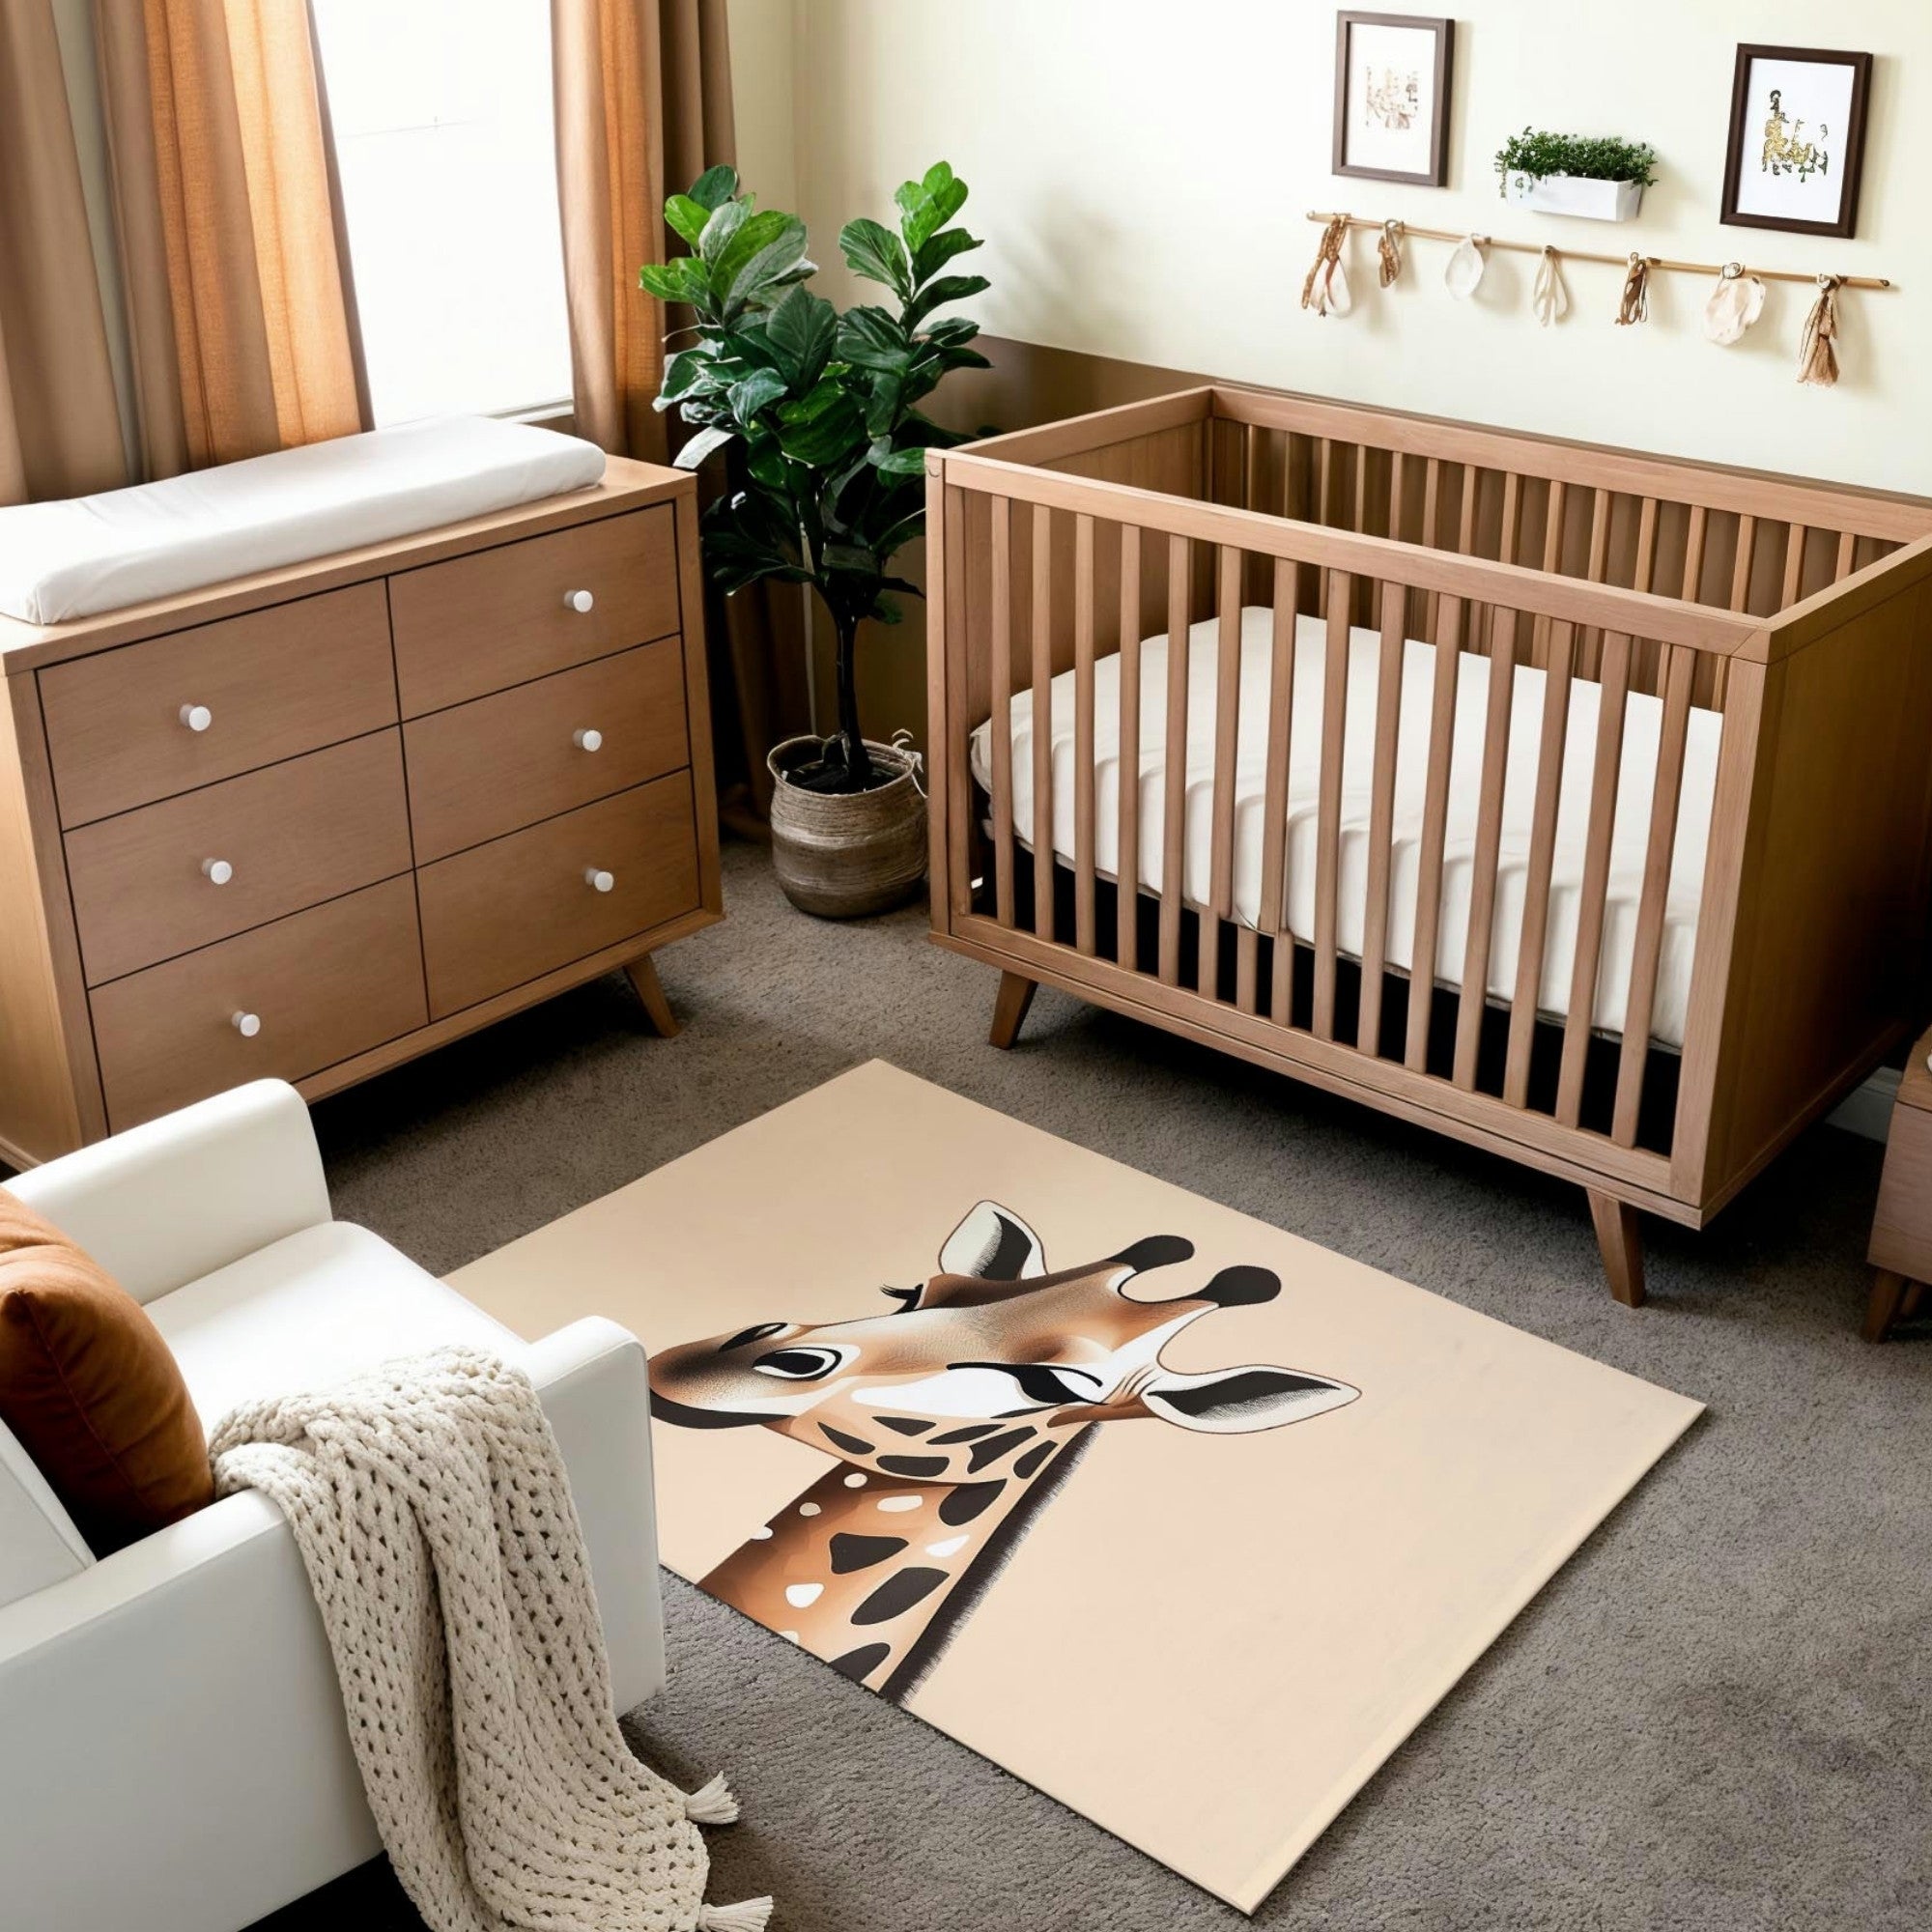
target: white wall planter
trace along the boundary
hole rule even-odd
[[[1508,175],[1505,182],[1506,196],[1511,202],[1545,213],[1611,221],[1628,221],[1638,215],[1643,189],[1642,184],[1556,175],[1534,177],[1520,172]]]

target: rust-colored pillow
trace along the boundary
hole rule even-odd
[[[6,1188],[0,1188],[0,1417],[18,1438],[97,1554],[105,1554],[211,1502],[213,1483],[204,1432],[175,1360],[145,1310],[90,1258]]]

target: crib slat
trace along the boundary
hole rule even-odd
[[[1628,691],[1631,639],[1614,632],[1605,638],[1600,678],[1600,704],[1574,963],[1564,1026],[1556,1117],[1563,1125],[1576,1126],[1579,1122],[1584,1073],[1598,983]]]
[[[1546,676],[1531,833],[1519,948],[1518,971],[1511,1005],[1503,1096],[1508,1105],[1526,1106],[1532,1046],[1543,975],[1551,875],[1573,676],[1574,626],[1560,622],[1551,632]]]
[[[1094,529],[1092,516],[1083,514],[1075,518],[1074,612],[1075,690],[1074,782],[1075,786],[1075,932],[1077,952],[1091,957],[1096,952],[1094,838],[1095,790],[1094,745],[1095,618],[1094,611]]]
[[[1387,534],[1391,539],[1402,540],[1405,474],[1405,453],[1399,449],[1391,452]]]
[[[1658,498],[1646,497],[1641,500],[1632,586],[1642,593],[1650,591],[1654,575],[1659,513]]]
[[[1740,517],[1729,607],[1732,611],[1742,613],[1747,611],[1757,524],[1755,516],[1745,512]]]
[[[1457,686],[1463,608],[1461,598],[1445,595],[1442,600],[1440,633],[1436,641],[1433,698],[1420,846],[1405,1063],[1411,1070],[1424,1071],[1433,1004]]]
[[[1360,1051],[1378,1054],[1385,973],[1391,848],[1406,625],[1406,589],[1400,582],[1384,582],[1381,587],[1382,611],[1373,758],[1360,1009],[1356,1042]]]
[[[1164,786],[1163,862],[1159,912],[1158,973],[1163,984],[1179,985],[1185,835],[1184,813],[1187,780],[1188,665],[1190,588],[1190,542],[1182,536],[1169,536],[1169,609],[1165,733],[1163,742]]]
[[[1778,607],[1781,611],[1800,600],[1805,549],[1809,533],[1807,526],[1794,522],[1788,526],[1784,568]]]
[[[1292,743],[1297,615],[1298,566],[1287,558],[1274,559],[1270,674],[1260,926],[1272,937],[1273,951],[1269,1013],[1276,1025],[1289,1026],[1293,943],[1288,930],[1285,907],[1289,759]]]
[[[1693,503],[1689,510],[1685,562],[1680,594],[1683,601],[1692,603],[1699,601],[1707,527],[1707,509],[1702,503]]]
[[[1350,527],[1357,533],[1367,533],[1369,446],[1359,443],[1353,446],[1354,478],[1352,518]]]
[[[1138,971],[1138,912],[1140,896],[1140,776],[1142,630],[1141,600],[1141,530],[1136,526],[1121,526],[1121,570],[1119,614],[1119,695],[1120,745],[1117,818],[1118,840],[1116,950],[1119,963],[1127,971]]]
[[[1626,1149],[1635,1144],[1644,1074],[1650,1041],[1672,860],[1680,808],[1695,652],[1666,646],[1660,744],[1613,1110],[1612,1137]]]
[[[1053,703],[1051,690],[1052,668],[1051,605],[1052,582],[1051,509],[1036,504],[1033,517],[1031,638],[1033,677],[1034,868],[1034,932],[1044,940],[1055,940],[1055,863],[1052,761]]]
[[[1421,541],[1424,547],[1432,549],[1440,548],[1439,526],[1441,480],[1441,460],[1432,455],[1425,460]],[[1426,639],[1433,643],[1436,639],[1440,603],[1439,594],[1428,593],[1426,600]]]
[[[1217,998],[1221,923],[1233,915],[1233,860],[1239,710],[1242,553],[1236,547],[1223,546],[1219,556],[1215,753],[1211,783],[1210,901],[1201,911],[1198,986],[1204,997]]]
[[[1331,483],[1333,465],[1332,445],[1328,437],[1319,439],[1318,450],[1315,512],[1312,522],[1325,527],[1330,525]],[[1327,582],[1325,572],[1318,575],[1317,590],[1318,602],[1317,615],[1326,616]]]
[[[1453,1078],[1464,1090],[1474,1089],[1483,1017],[1486,1009],[1514,681],[1517,611],[1500,610],[1497,635],[1489,658],[1489,680],[1469,911],[1457,1020]]]
[[[1557,477],[1548,483],[1542,568],[1546,575],[1556,575],[1560,567],[1566,508],[1566,483]],[[1537,615],[1532,628],[1531,662],[1538,668],[1546,668],[1551,658],[1552,620],[1546,615]]]
[[[991,606],[992,758],[996,920],[1008,929],[1015,925],[1015,847],[1012,803],[1012,739],[1011,707],[1012,672],[1011,623],[1012,611],[1010,505],[1006,498],[987,498],[990,519]]]
[[[1340,826],[1348,672],[1354,580],[1349,573],[1334,572],[1330,592],[1324,667],[1322,724],[1317,823],[1316,906],[1313,935],[1314,956],[1313,1029],[1319,1038],[1333,1039],[1337,965],[1336,936]]]
[[[1855,565],[1857,537],[1855,531],[1847,530],[1840,534],[1835,555],[1833,582],[1840,581],[1852,573]]]

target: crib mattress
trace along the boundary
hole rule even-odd
[[[1619,1036],[1625,1025],[1662,722],[1661,699],[1637,693],[1628,697],[1593,1027]],[[1682,1046],[1721,726],[1718,712],[1691,708],[1650,1031],[1665,1046]],[[1566,1017],[1576,953],[1601,688],[1578,678],[1571,688],[1538,1010],[1549,1018]],[[1458,673],[1435,981],[1460,989],[1464,969],[1491,661],[1464,653]],[[1507,1002],[1515,993],[1546,679],[1533,666],[1515,668],[1487,994]],[[1325,622],[1304,615],[1297,620],[1287,808],[1285,923],[1297,941],[1312,942],[1315,922],[1318,795],[1324,691]],[[1430,643],[1408,640],[1402,667],[1386,952],[1391,967],[1412,969],[1435,655]],[[1345,717],[1337,908],[1338,952],[1358,961],[1363,947],[1379,637],[1358,627],[1350,632]],[[1266,607],[1242,611],[1233,850],[1233,912],[1243,925],[1259,923],[1273,620]],[[1189,631],[1182,896],[1198,908],[1210,896],[1219,627],[1212,617]],[[1164,811],[1170,762],[1164,746],[1168,639],[1162,633],[1141,645],[1140,886],[1162,890]],[[1122,781],[1118,656],[1099,660],[1094,671],[1095,868],[1110,880],[1119,878],[1118,807]],[[1052,852],[1070,863],[1074,853],[1074,673],[1066,671],[1050,684]],[[1033,692],[1011,699],[1014,834],[1030,850],[1035,842]],[[976,780],[990,790],[992,722],[972,733],[969,755]]]

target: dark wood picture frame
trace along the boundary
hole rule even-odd
[[[1447,185],[1454,32],[1453,18],[1361,12],[1338,13],[1333,133],[1333,173],[1437,187]],[[1360,24],[1432,32],[1435,37],[1434,90],[1435,113],[1430,167],[1422,172],[1383,169],[1349,162],[1347,115],[1349,69],[1351,30]]]
[[[1873,54],[1743,43],[1737,51],[1720,214],[1721,224],[1847,239],[1855,235],[1862,168]],[[1740,211],[1738,204],[1747,149],[1751,139],[1751,74],[1756,62],[1769,59],[1848,68],[1853,73],[1850,113],[1842,152],[1839,213],[1835,221],[1814,221]]]

